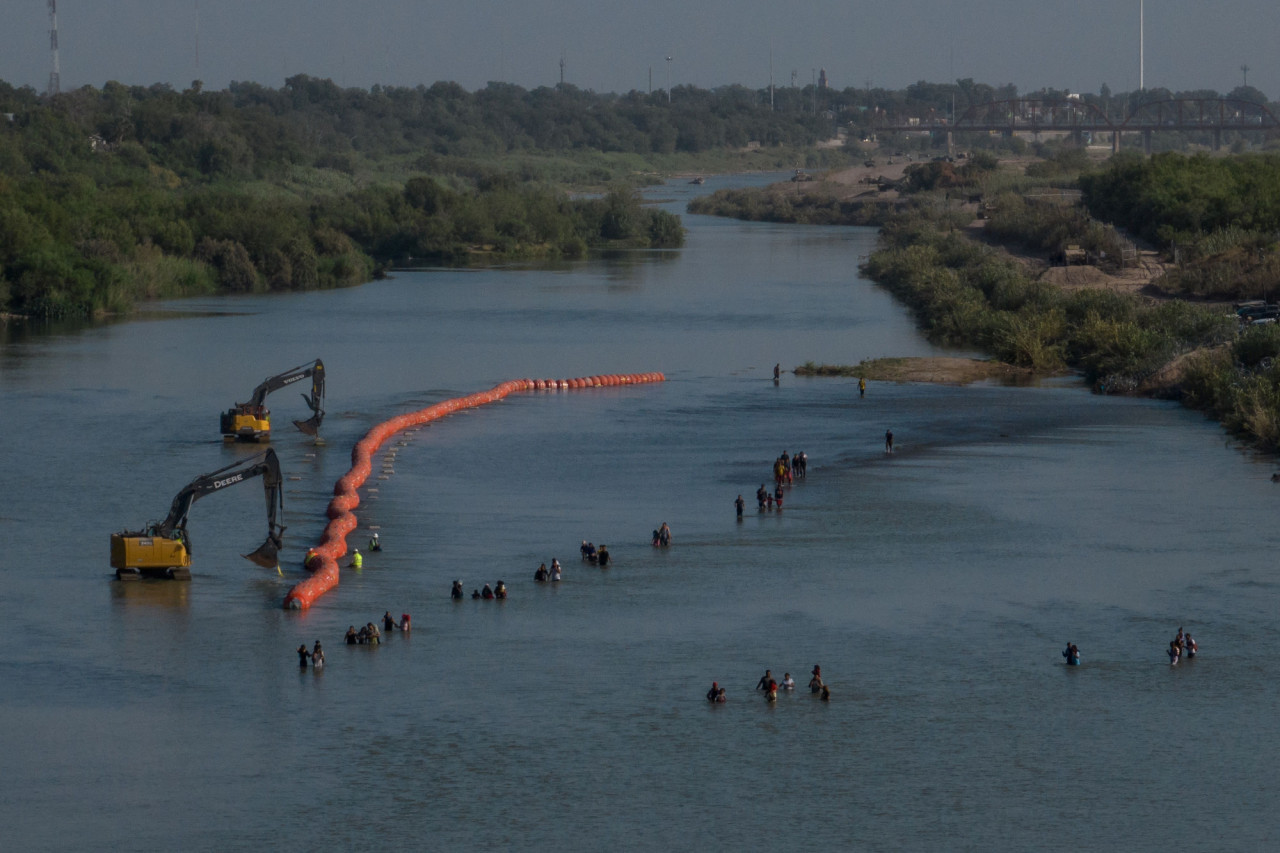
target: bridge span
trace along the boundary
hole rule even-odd
[[[1266,105],[1234,98],[1199,99],[1176,98],[1143,103],[1122,119],[1113,119],[1095,105],[1079,100],[1010,99],[973,105],[952,122],[943,117],[888,117],[871,125],[878,132],[918,132],[947,133],[949,145],[953,143],[953,133],[997,132],[1009,135],[1024,133],[1064,132],[1079,136],[1085,134],[1110,134],[1113,152],[1118,152],[1123,134],[1142,134],[1144,150],[1151,152],[1151,134],[1157,131],[1212,131],[1215,150],[1220,148],[1224,131],[1274,131],[1280,128],[1280,122]]]

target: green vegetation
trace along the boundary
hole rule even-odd
[[[1239,333],[1236,317],[1225,308],[1173,299],[1160,301],[1104,289],[1063,290],[1034,279],[1026,265],[962,235],[937,216],[928,217],[928,205],[917,205],[913,214],[896,217],[883,227],[881,247],[866,262],[865,271],[912,307],[929,337],[941,343],[978,347],[1011,364],[1046,372],[1066,367],[1080,370],[1097,389],[1106,393],[1169,393],[1220,420],[1227,428],[1265,450],[1280,450],[1280,326],[1252,326]],[[1110,244],[1109,230],[1077,211],[1001,197],[994,223],[1003,237],[1042,247],[1065,240],[1096,247]],[[1207,255],[1218,245],[1235,246],[1229,233],[1225,238],[1193,234]]]
[[[1022,265],[959,234],[940,232],[932,221],[917,217],[892,222],[883,230],[882,247],[867,260],[866,272],[913,308],[928,336],[939,343],[978,347],[1011,364],[1048,372],[1067,367],[1081,369],[1087,378],[1107,390],[1133,389],[1183,352],[1228,341],[1234,335],[1235,319],[1221,310],[1174,301],[1152,305],[1138,297],[1101,290],[1065,291],[1032,279]]]
[[[807,113],[771,113],[756,92],[733,86],[714,91],[678,88],[672,97],[598,95],[569,87],[529,90],[496,83],[472,94],[449,82],[413,88],[341,89],[329,81],[296,76],[279,91],[243,82],[217,92],[161,86],[84,88],[47,99],[0,82],[0,179],[0,311],[47,317],[73,317],[128,310],[137,300],[211,292],[244,292],[338,286],[364,281],[388,265],[418,259],[459,262],[478,257],[578,257],[595,249],[677,247],[684,241],[679,218],[640,206],[634,174],[698,163],[755,163],[776,168],[783,146],[811,146],[830,124]],[[601,198],[569,198],[561,186],[612,186]],[[773,150],[741,153],[751,141]]]
[[[1198,245],[1205,239],[1232,227],[1243,232],[1275,232],[1280,229],[1280,154],[1211,157],[1205,154],[1189,156],[1167,153],[1145,158],[1135,155],[1116,157],[1105,170],[1081,176],[1080,183],[1087,205],[1096,216],[1129,229],[1153,243]]]
[[[865,362],[858,365],[840,365],[818,364],[812,361],[808,361],[794,369],[793,373],[798,376],[860,377],[864,376],[864,366]]]
[[[1077,203],[1050,198],[1046,200],[1029,199],[1024,193],[1003,192],[990,201],[984,235],[996,241],[1016,246],[1033,253],[1043,253],[1057,259],[1068,245],[1076,245],[1100,268],[1117,269],[1129,243],[1113,228],[1093,219]]]
[[[892,215],[913,206],[911,202],[892,197],[881,199],[874,191],[866,190],[850,200],[847,188],[824,181],[814,183],[795,181],[793,187],[778,186],[742,189],[725,189],[691,201],[687,208],[690,213],[715,215],[746,220],[801,224],[838,225],[881,225]],[[907,194],[939,189],[945,190],[977,188],[996,169],[997,159],[983,152],[959,166],[947,161],[925,162],[907,168],[901,185],[883,180],[876,183],[876,190],[900,189]],[[933,198],[924,202],[933,205]]]
[[[1147,159],[1131,156],[1115,157],[1107,169],[1080,176],[1084,200],[1093,215],[1121,225],[1176,256],[1178,266],[1156,283],[1167,292],[1211,299],[1244,299],[1273,297],[1280,280],[1280,257],[1275,246],[1280,228],[1280,155],[1273,154],[1218,157],[1159,154]]]
[[[887,203],[868,200],[840,200],[836,192],[821,187],[800,193],[776,187],[761,188],[726,189],[692,200],[687,207],[689,213],[721,216],[745,220],[818,225],[876,225],[883,222],[891,206]]]
[[[999,361],[962,358],[878,358],[864,360],[855,365],[832,365],[807,362],[792,371],[798,376],[821,376],[852,377],[875,381],[920,381],[959,384],[995,380],[1007,383],[1020,383],[1032,380],[1036,374],[1025,368],[1018,368]]]
[[[1276,362],[1280,353],[1280,327],[1267,325],[1248,328],[1231,346],[1197,354],[1185,370],[1183,384],[1186,404],[1206,411],[1234,433],[1248,437],[1263,450],[1280,451],[1280,365]]]

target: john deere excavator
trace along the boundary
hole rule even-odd
[[[313,412],[312,417],[304,421],[293,422],[301,431],[309,435],[316,436],[323,417],[324,379],[324,365],[318,358],[314,363],[299,366],[265,380],[253,390],[249,403],[238,403],[221,415],[221,431],[225,440],[268,441],[270,436],[270,412],[265,406],[265,398],[270,393],[309,377],[312,381],[310,395],[302,395]]]
[[[275,450],[268,449],[263,453],[198,477],[181,490],[173,500],[168,516],[161,523],[151,522],[143,530],[112,533],[110,542],[111,564],[120,580],[136,579],[141,576],[185,580],[190,580],[191,546],[186,527],[188,514],[195,501],[202,497],[258,476],[263,477],[268,517],[268,538],[256,551],[242,556],[265,568],[276,568],[284,527],[278,523],[283,514],[283,493],[281,472]]]

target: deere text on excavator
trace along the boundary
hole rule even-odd
[[[304,421],[293,422],[305,434],[316,436],[323,417],[324,379],[324,366],[319,358],[314,363],[299,366],[265,380],[253,390],[250,400],[246,403],[238,403],[221,415],[221,432],[226,440],[259,441],[268,441],[270,436],[270,413],[265,404],[265,398],[269,393],[309,377],[312,381],[310,395],[302,395],[313,412],[312,417]]]
[[[173,500],[168,516],[161,522],[150,522],[143,530],[112,533],[110,542],[111,564],[120,580],[136,579],[140,576],[185,580],[190,580],[191,548],[186,526],[188,513],[195,501],[204,496],[258,476],[263,476],[268,518],[268,538],[256,551],[242,556],[265,568],[276,568],[284,528],[278,521],[283,515],[283,493],[281,472],[275,450],[268,449],[263,453],[198,477],[181,490]]]

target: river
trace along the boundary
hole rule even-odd
[[[753,224],[686,216],[687,248],[553,266],[401,272],[390,279],[340,291],[170,301],[126,322],[9,338],[0,348],[0,465],[10,497],[1,512],[0,619],[11,637],[0,652],[4,850],[446,849],[656,850],[814,844],[826,849],[1273,849],[1280,833],[1268,792],[1276,778],[1280,589],[1272,575],[1277,537],[1271,468],[1227,442],[1218,426],[1171,403],[1095,396],[1073,380],[1023,387],[871,383],[863,400],[850,379],[771,379],[773,365],[941,353],[917,333],[906,310],[856,272],[874,231]],[[256,451],[220,442],[217,416],[265,377],[320,356],[328,371],[323,447],[288,426],[308,412],[291,388],[272,396],[275,447],[287,475],[283,577],[241,559],[265,532],[262,490],[253,481],[199,501],[191,510],[192,581],[117,583],[108,565],[108,534],[161,517],[186,482]],[[664,370],[663,385],[517,395],[404,435],[362,493],[360,543],[376,525],[386,546],[305,614],[280,609],[357,437],[381,419],[514,378]],[[758,512],[752,496],[782,450],[807,452],[810,476],[789,489],[783,511]],[[341,645],[344,630],[386,612],[412,614],[414,630],[374,647]],[[803,689],[767,704],[753,689],[764,668],[791,673]],[[502,578],[512,592],[506,602],[450,601],[454,578],[470,590]],[[1170,668],[1163,650],[1181,625],[1198,637],[1200,657]],[[743,180],[717,177],[698,189],[677,182],[654,193],[678,212],[689,195]],[[616,563],[605,571],[578,561],[580,540],[607,543]],[[322,640],[328,666],[299,672],[294,648]],[[555,556],[566,565],[563,583],[535,585],[532,571]],[[815,663],[833,690],[828,703],[803,690]],[[651,548],[648,534],[665,520],[675,532],[672,548]],[[1083,666],[1067,669],[1059,652],[1069,640],[1082,648]],[[702,698],[716,680],[730,699],[715,707]],[[883,453],[884,430],[894,430],[897,453]]]

